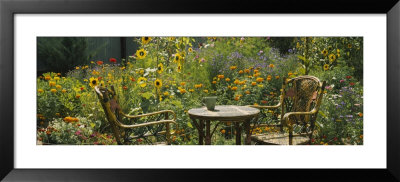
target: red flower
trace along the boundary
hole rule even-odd
[[[98,77],[99,82],[102,78],[103,77]]]
[[[123,89],[126,90],[129,88],[127,86],[123,86]]]
[[[262,100],[261,103],[266,104],[268,102],[266,100]]]
[[[80,88],[82,92],[84,89],[82,86],[81,88]]]
[[[355,83],[351,82],[350,83],[351,86],[355,85]]]
[[[134,82],[136,81],[135,78],[131,77],[131,81]]]
[[[351,76],[346,76],[347,79],[351,79],[353,77]]]
[[[326,137],[326,135],[323,135],[324,140]]]
[[[102,65],[103,63],[103,61],[97,61],[98,66],[99,65]]]
[[[333,137],[335,138],[332,140],[337,141],[337,137]]]
[[[114,58],[110,58],[109,61],[115,63],[118,61]]]
[[[313,144],[315,141],[315,139],[313,137],[311,141]]]

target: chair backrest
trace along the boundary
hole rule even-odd
[[[308,112],[315,111],[315,114],[311,115],[302,115],[292,116],[289,120],[296,122],[301,122],[310,121],[314,122],[321,102],[325,85],[325,81],[321,82],[317,77],[305,75],[290,79],[285,79],[282,87],[283,91],[282,94],[283,98],[282,109],[282,116],[288,112]]]
[[[97,86],[95,89],[98,97],[103,109],[107,119],[109,123],[112,127],[114,135],[116,138],[118,144],[121,144],[121,130],[123,133],[123,131],[122,127],[121,129],[117,127],[117,122],[121,121],[122,117],[120,113],[121,108],[118,102],[117,97],[115,90],[113,86],[111,86],[111,90],[108,89],[104,87]]]

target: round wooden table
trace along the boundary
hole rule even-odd
[[[188,112],[189,116],[193,122],[198,131],[199,135],[199,145],[203,145],[203,141],[205,137],[205,145],[211,145],[211,138],[216,129],[221,122],[233,122],[235,126],[236,134],[236,144],[241,146],[241,128],[240,124],[242,123],[246,134],[245,144],[247,145],[251,144],[250,135],[251,137],[250,128],[250,122],[253,118],[257,118],[260,111],[259,109],[246,106],[224,105],[217,105],[214,111],[209,111],[206,107],[190,109]],[[219,121],[211,133],[210,122],[212,121]],[[204,125],[206,130],[204,134]]]

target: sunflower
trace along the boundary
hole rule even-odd
[[[181,58],[182,58],[180,54],[178,53],[176,53],[174,59],[175,64],[176,62],[180,62]]]
[[[98,85],[98,78],[95,78],[91,77],[89,81],[89,85],[92,87],[94,87]]]
[[[149,37],[142,37],[142,44],[146,44],[150,42],[151,40],[151,38]]]
[[[141,50],[137,50],[136,53],[137,59],[144,59],[146,57],[147,53],[144,49],[139,49]]]
[[[162,81],[160,79],[156,79],[154,82],[154,84],[158,90],[159,89],[162,87]]]
[[[334,62],[336,59],[336,55],[332,54],[329,55],[329,60],[330,62]]]
[[[182,71],[182,65],[180,64],[178,64],[177,71],[180,72]]]
[[[326,57],[328,55],[328,51],[325,49],[320,52]]]
[[[329,70],[329,65],[327,64],[326,63],[323,67],[323,69],[326,70],[324,71]]]
[[[161,63],[158,64],[157,72],[160,74],[162,73],[164,69],[163,68],[163,64]]]
[[[146,87],[147,84],[146,83],[147,79],[143,77],[139,77],[141,78],[138,78],[137,82],[138,82],[139,85],[140,83],[140,87],[144,88],[142,87]]]
[[[194,50],[190,47],[188,49],[189,54],[190,53]]]

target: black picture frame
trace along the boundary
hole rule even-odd
[[[0,179],[7,181],[158,181],[162,180],[177,181],[197,181],[204,180],[209,181],[226,180],[230,178],[248,181],[256,180],[305,181],[360,181],[364,180],[383,181],[400,181],[400,136],[399,109],[400,47],[400,18],[400,4],[398,0],[378,1],[346,0],[338,0],[328,3],[315,0],[300,1],[290,0],[276,0],[260,2],[253,0],[226,0],[216,1],[208,0],[191,2],[180,0],[163,1],[159,0],[149,0],[145,1],[137,0],[80,0],[0,0],[0,117]],[[99,170],[89,169],[14,169],[14,162],[14,55],[14,14],[31,14],[33,13],[66,13],[70,14],[105,13],[247,13],[315,13],[315,17],[320,13],[378,13],[387,15],[387,169],[229,169],[103,169]]]

